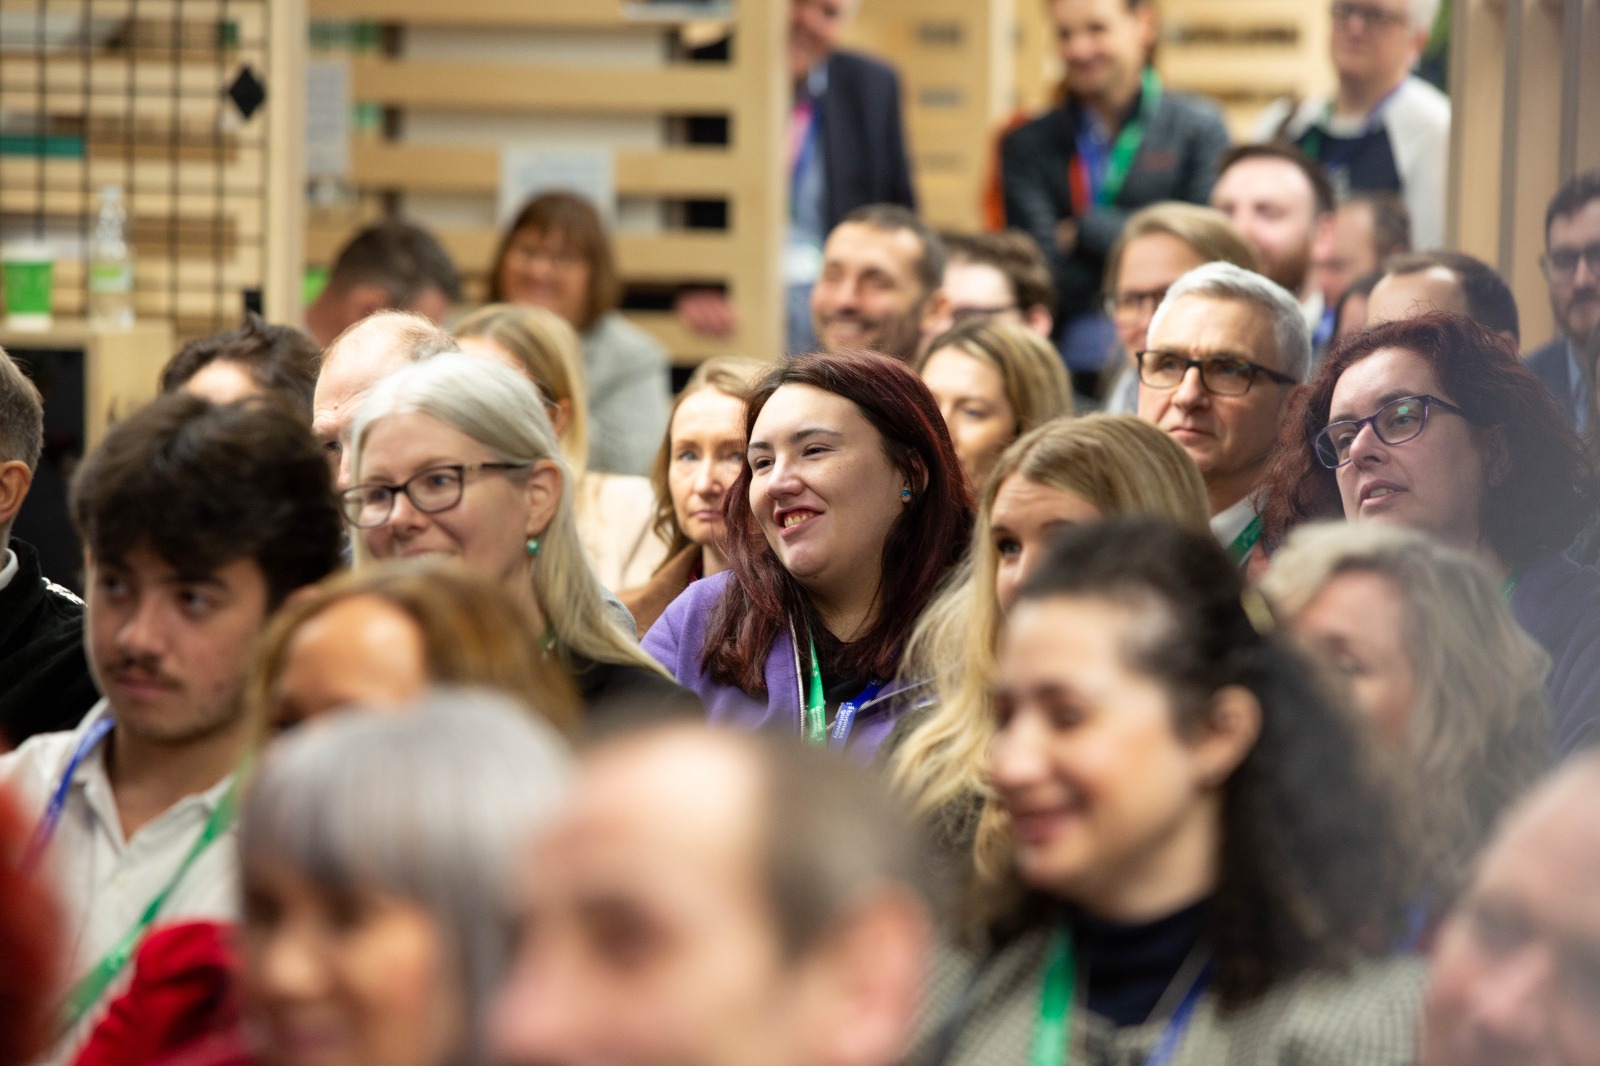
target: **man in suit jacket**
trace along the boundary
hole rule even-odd
[[[790,0],[788,64],[795,91],[789,124],[790,221],[783,262],[786,287],[787,347],[790,352],[808,351],[817,345],[811,322],[810,289],[820,274],[823,245],[832,229],[855,209],[872,204],[891,204],[916,209],[901,115],[899,81],[892,68],[874,59],[836,47],[860,0]],[[731,306],[719,290],[698,290],[680,295],[676,307],[690,328],[712,336],[726,336],[736,327]]]
[[[1157,35],[1154,0],[1053,0],[1050,8],[1065,69],[1068,97],[1062,105],[1007,134],[1001,145],[1001,174],[1007,226],[1029,232],[1049,260],[1057,289],[1056,317],[1069,366],[1083,379],[1097,374],[1114,342],[1114,333],[1099,309],[1105,258],[1133,210],[1165,199],[1207,203],[1218,160],[1230,142],[1218,109],[1208,101],[1164,91],[1149,59]]]
[[[1583,435],[1595,424],[1594,382],[1596,349],[1600,347],[1600,171],[1579,175],[1559,189],[1546,211],[1546,252],[1541,258],[1549,289],[1553,314],[1562,334],[1527,357],[1527,365],[1554,394],[1574,429]]]

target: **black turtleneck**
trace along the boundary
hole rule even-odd
[[[1087,1009],[1121,1027],[1145,1023],[1199,941],[1203,930],[1206,901],[1201,902],[1149,923],[1130,925],[1099,919],[1074,909],[1065,915],[1073,930],[1080,975],[1086,975]]]

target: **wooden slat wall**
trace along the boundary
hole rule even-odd
[[[991,160],[994,131],[1011,107],[1016,4],[1033,5],[1041,0],[865,0],[848,34],[847,44],[888,59],[899,70],[914,175],[921,213],[938,229],[975,230],[981,227],[981,196]]]
[[[1544,212],[1557,187],[1577,173],[1600,168],[1600,0],[1455,0],[1451,62],[1453,113],[1450,207],[1446,225],[1451,244],[1496,266],[1509,281],[1517,300],[1525,349],[1539,346],[1554,335],[1547,288],[1538,260],[1544,248]]]
[[[613,160],[618,200],[727,199],[729,207],[727,231],[661,229],[650,233],[619,228],[614,241],[624,283],[668,286],[689,281],[726,283],[741,324],[734,338],[719,342],[691,335],[668,313],[632,313],[634,321],[660,338],[681,366],[724,352],[771,358],[782,351],[783,305],[778,265],[786,217],[783,134],[788,100],[782,61],[787,9],[769,0],[738,0],[731,14],[735,45],[731,62],[557,66],[531,61],[364,54],[350,59],[353,98],[385,107],[387,136],[358,137],[352,144],[351,168],[358,206],[337,212],[314,211],[306,233],[306,262],[323,267],[353,231],[392,210],[409,216],[408,203],[445,202],[489,218],[498,193],[501,145],[489,137],[478,143],[436,143],[406,133],[408,115],[428,113],[512,120],[583,116],[600,121],[666,121],[673,115],[727,115],[733,134],[728,147],[617,145]],[[670,32],[672,23],[630,21],[620,0],[310,0],[313,19],[379,21],[391,39],[424,32],[587,33],[598,39],[616,33]],[[469,295],[481,296],[498,232],[492,225],[433,226],[467,278]]]

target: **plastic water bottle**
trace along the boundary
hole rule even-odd
[[[134,324],[132,252],[126,240],[127,219],[120,186],[108,185],[102,189],[100,210],[91,242],[88,287],[90,319],[97,325],[113,328],[125,328]]]

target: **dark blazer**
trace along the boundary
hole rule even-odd
[[[1098,306],[1106,258],[1133,210],[1161,201],[1178,200],[1202,205],[1208,203],[1219,158],[1229,147],[1229,137],[1217,107],[1207,99],[1164,91],[1122,189],[1112,206],[1095,209],[1078,220],[1078,242],[1069,256],[1061,252],[1055,239],[1058,222],[1073,215],[1068,184],[1069,165],[1075,153],[1074,132],[1078,123],[1077,105],[1069,102],[1013,130],[1001,143],[1001,173],[1007,226],[1028,232],[1040,247],[1050,265],[1057,289],[1057,323]]]
[[[829,231],[854,209],[874,203],[898,204],[914,210],[916,206],[902,122],[899,81],[894,71],[882,62],[857,53],[840,50],[831,55],[827,67],[827,86],[818,103],[817,118],[826,172],[826,205],[823,218]]]
[[[36,733],[73,729],[99,698],[84,655],[83,604],[74,595],[44,579],[36,551],[29,545],[13,538],[9,548],[17,554],[19,569],[10,584],[0,592],[0,750],[18,745]]]
[[[1525,356],[1525,364],[1555,398],[1563,413],[1567,418],[1569,428],[1577,428],[1576,398],[1571,387],[1569,353],[1569,343],[1565,337],[1558,337],[1548,344]]]

